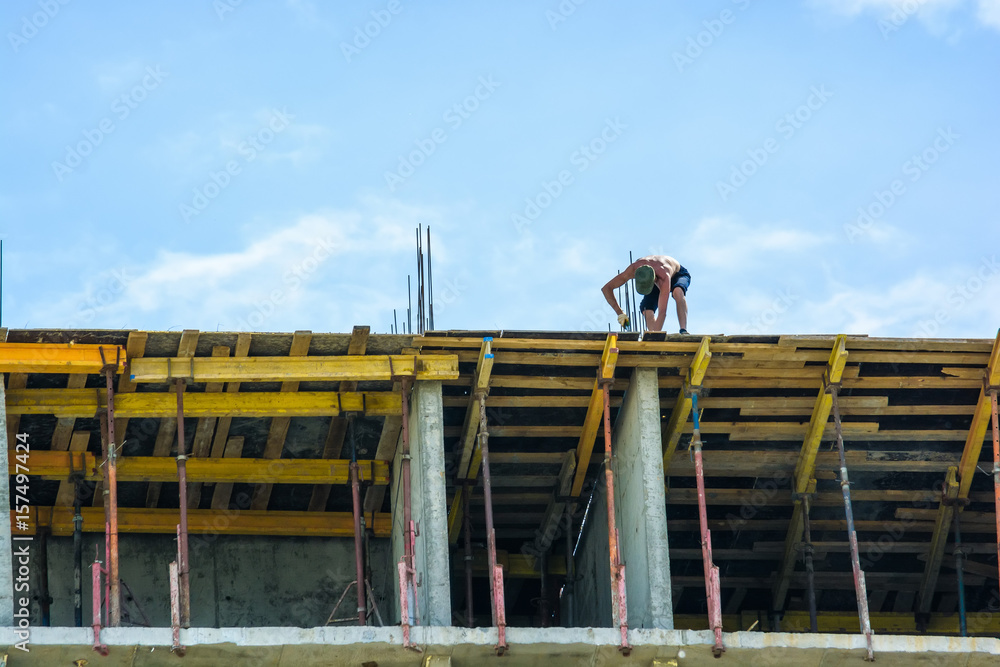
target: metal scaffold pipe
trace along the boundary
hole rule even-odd
[[[187,497],[186,456],[183,402],[185,382],[182,378],[175,381],[177,402],[177,462],[179,489],[179,503],[180,519],[178,537],[178,562],[177,566],[178,574],[179,596],[180,626],[185,628],[190,627],[190,593],[188,535],[188,502]]]
[[[691,391],[693,430],[691,445],[695,462],[696,480],[699,510],[699,520],[702,542],[703,565],[708,606],[709,628],[713,631],[715,640],[712,653],[718,658],[725,650],[722,638],[722,629],[721,596],[719,570],[713,561],[711,534],[708,525],[702,449],[700,434],[700,417],[698,409],[698,391]]]

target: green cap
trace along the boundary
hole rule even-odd
[[[635,286],[636,290],[639,294],[646,295],[650,293],[654,287],[655,273],[652,267],[645,265],[637,268],[635,272]]]

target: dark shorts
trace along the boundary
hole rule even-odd
[[[675,288],[680,287],[686,296],[691,280],[690,274],[682,265],[678,271],[671,277],[671,291]],[[659,288],[654,285],[653,290],[648,294],[643,297],[639,307],[640,312],[648,310],[656,312],[659,298]]]

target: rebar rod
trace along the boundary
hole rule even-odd
[[[811,536],[810,513],[810,495],[804,495],[803,501],[804,540],[803,551],[807,576],[807,594],[810,622],[810,631],[814,633],[818,632],[817,603],[815,587],[815,577],[813,557],[814,551]]]

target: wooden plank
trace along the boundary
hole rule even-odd
[[[189,533],[196,535],[246,535],[269,536],[353,537],[353,517],[351,512],[316,513],[287,511],[272,511],[190,510],[189,515]],[[122,507],[118,513],[119,533],[177,534],[177,509],[126,508]],[[18,531],[22,534],[35,534],[39,526],[49,528],[54,536],[70,536],[73,532],[73,509],[69,507],[43,507],[31,506],[28,517],[29,531]],[[366,526],[372,530],[375,537],[386,538],[391,535],[391,513],[370,513],[365,515]],[[82,508],[83,532],[104,533],[104,512],[102,508]],[[12,526],[18,516],[11,510]]]
[[[612,379],[619,354],[616,335],[609,334],[605,343],[598,372],[598,378],[592,381],[591,397],[581,433],[576,450],[577,467],[571,489],[571,495],[576,497],[581,494],[587,471],[597,435],[603,416],[603,389],[598,379]]]
[[[211,445],[217,419],[213,416],[205,416],[198,419],[192,444],[191,457],[196,458],[203,458],[210,455]],[[197,509],[201,501],[202,484],[198,482],[193,482],[188,485],[187,495],[188,509]],[[205,384],[203,396],[222,392],[225,383],[219,382],[210,382]],[[230,348],[226,346],[212,346],[212,357],[230,357]]]
[[[980,379],[981,386],[975,412],[965,442],[961,459],[957,468],[950,468],[945,481],[945,492],[940,501],[934,532],[928,549],[926,562],[918,598],[918,608],[920,612],[930,612],[941,566],[957,502],[967,499],[992,415],[991,398],[986,386],[1000,386],[1000,331],[997,333],[985,372],[981,372]],[[961,505],[957,511],[962,511]]]
[[[336,415],[332,419],[326,435],[322,458],[340,458],[348,426],[348,419],[340,415]],[[348,346],[348,355],[356,356],[365,354],[370,333],[370,326],[354,326]],[[330,485],[317,485],[313,489],[309,505],[309,511],[323,511],[326,507],[331,489]],[[357,390],[357,382],[348,380],[340,383],[338,389],[342,392],[353,392]]]
[[[229,508],[233,486],[233,482],[220,482],[215,485],[211,505],[211,509],[216,510],[225,510]],[[223,456],[225,458],[241,458],[244,445],[244,438],[242,436],[229,438]]]
[[[290,423],[290,417],[272,417],[267,439],[262,457],[272,459],[280,458],[284,448],[284,444]],[[312,337],[312,333],[308,331],[296,331],[293,336],[289,353],[289,357],[303,357],[307,356]],[[271,493],[272,484],[256,484],[250,505],[252,510],[267,510]],[[298,392],[299,380],[284,381],[281,386],[281,392]]]
[[[480,406],[488,394],[494,358],[491,345],[492,338],[486,337],[482,343],[471,385],[461,432],[459,445],[460,457],[456,477],[458,481],[476,479],[481,463],[481,452],[476,443],[480,425]],[[452,545],[457,543],[463,520],[464,508],[465,485],[461,485],[456,490],[449,513],[448,523],[449,541]]]
[[[198,357],[192,359],[178,358],[139,358],[132,363],[132,381],[143,383],[162,383],[178,377],[197,383],[220,381],[260,382],[271,381],[293,382],[304,381],[388,381],[400,376],[410,376],[418,380],[452,380],[458,377],[457,357],[450,355],[387,355],[355,356],[342,355],[338,356],[315,356],[302,359],[293,357],[249,357],[245,359]]]
[[[820,443],[824,435],[832,406],[832,395],[827,391],[826,382],[837,383],[841,381],[848,356],[846,336],[842,334],[837,336],[832,346],[831,352],[815,404],[809,426],[798,457],[792,481],[792,487],[794,492],[793,511],[786,537],[784,554],[775,578],[772,594],[772,608],[779,611],[784,608],[789,583],[795,568],[798,544],[801,540],[804,526],[804,508],[800,495],[814,492],[816,483],[815,476],[816,460]]]
[[[160,419],[154,445],[153,456],[167,456],[171,453],[173,441],[177,432],[177,417],[164,417]],[[197,346],[198,339],[200,334],[197,330],[183,330],[178,346],[177,357],[182,358],[193,357]],[[148,485],[146,503],[148,508],[153,508],[157,506],[161,489],[161,483],[153,482]],[[176,397],[174,394],[175,406],[174,414],[176,414]]]
[[[119,359],[114,373],[119,374],[125,371],[126,353],[120,346],[66,343],[14,343],[2,342],[0,346],[0,373],[49,373],[90,374],[100,373],[105,366],[105,362],[112,364]]]
[[[710,348],[710,337],[702,337],[701,343],[688,369],[679,393],[676,399],[669,419],[662,428],[661,439],[663,450],[663,461],[664,475],[667,475],[680,439],[683,427],[686,423],[690,414],[692,406],[692,398],[686,394],[691,390],[699,390],[706,375],[712,356]]]
[[[50,449],[54,451],[66,451],[70,445],[70,441],[76,421],[76,417],[57,417],[56,424],[53,433],[50,445]],[[85,386],[88,376],[84,374],[75,374],[69,376],[67,382],[67,389],[72,390],[81,389]]]
[[[144,354],[148,336],[147,332],[133,331],[128,334],[126,345],[126,354],[129,360],[141,358]],[[115,434],[119,444],[124,444],[127,436],[127,430],[130,419],[116,414],[115,423]],[[124,373],[119,376],[115,396],[135,392],[136,384],[132,382],[128,373]]]

